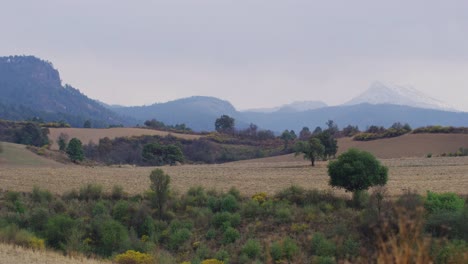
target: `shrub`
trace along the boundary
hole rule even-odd
[[[257,201],[253,200],[248,200],[250,201],[245,202],[242,204],[241,213],[243,217],[252,218],[254,218],[262,214],[263,209],[262,207]]]
[[[66,243],[68,236],[70,232],[75,226],[75,221],[67,215],[57,215],[50,217],[46,226],[46,231],[45,231],[47,243],[51,246],[58,249],[64,249],[64,244]]]
[[[426,200],[424,205],[426,209],[429,213],[433,213],[442,210],[456,212],[460,212],[464,209],[465,201],[456,194],[454,193],[445,193],[439,194],[432,192],[428,191]]]
[[[10,243],[21,246],[31,248],[37,250],[44,250],[45,246],[44,240],[37,237],[31,233],[25,230],[20,229],[15,225],[10,225],[0,229],[0,242]]]
[[[336,264],[336,262],[334,258],[329,256],[315,256],[313,262],[315,264]]]
[[[201,262],[203,264],[224,264],[224,262],[217,259],[208,259]]]
[[[150,255],[145,253],[141,253],[137,251],[131,250],[129,250],[124,253],[117,255],[114,259],[114,261],[118,264],[149,264],[154,263],[154,258]]]
[[[131,215],[129,209],[130,209],[130,205],[127,201],[121,200],[119,200],[114,206],[112,210],[112,217],[116,220],[124,224],[128,224],[130,221]]]
[[[206,205],[208,198],[208,197],[203,187],[199,186],[195,187],[192,187],[188,190],[187,195],[183,198],[185,198],[185,203],[188,205],[201,207]]]
[[[29,220],[29,224],[32,229],[33,230],[37,232],[43,232],[46,228],[48,222],[49,216],[49,211],[44,208],[39,207],[32,210],[31,215]]]
[[[93,184],[87,184],[87,185],[80,188],[79,195],[79,199],[84,200],[96,200],[101,199],[102,195],[102,187],[101,185]]]
[[[231,227],[228,227],[225,231],[223,235],[223,237],[222,242],[225,244],[229,244],[235,242],[240,236],[239,232],[235,229]]]
[[[299,251],[299,247],[297,245],[294,241],[294,240],[288,237],[283,241],[283,249],[282,251],[285,258],[290,262]]]
[[[92,216],[95,217],[99,215],[104,215],[108,213],[108,210],[104,202],[103,201],[99,201],[95,203],[92,209]]]
[[[259,192],[261,193],[257,193],[252,196],[252,200],[255,201],[259,204],[263,204],[267,199],[267,194],[264,192]]]
[[[189,240],[192,235],[192,234],[189,229],[185,228],[183,228],[176,230],[170,234],[169,241],[169,248],[176,250],[180,248],[187,240]]]
[[[230,259],[229,253],[225,250],[222,249],[220,250],[215,254],[214,258],[220,261],[222,261],[222,263],[228,263],[229,261],[229,257]]]
[[[280,243],[278,242],[273,242],[270,247],[270,254],[273,259],[276,263],[277,262],[282,259],[283,255],[282,247]]]
[[[52,195],[49,191],[45,190],[41,190],[39,187],[35,186],[34,185],[32,192],[31,197],[34,202],[39,203],[50,202],[52,199]]]
[[[246,254],[250,259],[255,259],[260,256],[261,251],[261,247],[260,243],[256,240],[252,239],[249,239],[245,244],[242,249],[242,253]]]
[[[236,199],[233,195],[229,194],[222,198],[221,203],[221,211],[229,212],[233,212],[237,210],[238,208],[238,204]]]
[[[129,241],[128,231],[122,224],[112,219],[97,219],[94,223],[94,229],[97,231],[98,237],[97,245],[95,249],[98,253],[104,256],[110,256],[114,252],[124,249]]]
[[[317,256],[330,257],[334,256],[336,251],[336,247],[334,243],[326,238],[322,233],[317,232],[313,237],[311,243],[312,254]]]
[[[122,186],[118,185],[114,185],[112,189],[111,194],[112,199],[117,200],[119,200],[125,197],[126,195]]]
[[[287,223],[291,221],[292,219],[292,213],[290,207],[286,204],[281,203],[276,206],[275,215],[275,220],[279,223]]]
[[[213,215],[212,223],[215,228],[219,228],[236,227],[240,224],[241,220],[240,219],[240,214],[237,213],[233,214],[226,212],[221,212]]]
[[[294,185],[291,186],[281,191],[276,194],[276,198],[300,205],[304,204],[305,193],[305,189],[301,187]]]

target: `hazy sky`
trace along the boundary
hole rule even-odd
[[[150,0],[123,1],[115,0],[0,0],[0,33],[0,55],[34,55],[52,62],[60,72],[63,82],[71,84],[90,97],[107,103],[127,105],[143,105],[196,95],[207,95],[229,100],[238,109],[276,106],[294,101],[321,100],[332,105],[342,103],[364,91],[375,80],[411,86],[460,109],[468,111],[468,10],[468,1],[408,0],[375,1],[256,0],[168,0],[164,1]]]

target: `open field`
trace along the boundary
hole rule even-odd
[[[292,155],[214,165],[189,165],[160,167],[171,176],[174,189],[180,192],[184,192],[192,186],[201,185],[208,189],[213,188],[220,190],[227,190],[233,186],[239,189],[243,194],[250,195],[262,191],[272,194],[284,188],[294,184],[309,188],[315,188],[325,190],[332,190],[328,185],[328,178],[326,168],[326,162],[319,162],[315,168],[310,167],[309,162]],[[30,192],[35,185],[59,194],[88,183],[95,183],[103,185],[106,191],[110,191],[113,186],[117,184],[123,186],[125,191],[131,194],[144,193],[149,187],[149,174],[155,167],[134,167],[130,166],[116,167],[85,167],[73,165],[57,167],[39,167],[17,166],[0,166],[0,185],[2,189]],[[415,190],[422,194],[428,190],[439,192],[445,192],[449,191],[468,195],[468,157],[443,158],[436,158],[413,158],[383,159],[382,162],[389,167],[389,181],[387,185],[389,194],[398,195],[407,190]],[[338,193],[344,192],[333,190]]]
[[[33,251],[32,249],[23,248],[23,247],[0,243],[0,264],[26,263],[31,264],[75,264],[82,263],[87,264],[112,263],[108,261],[101,261],[79,257],[73,258],[64,256],[59,253],[50,251],[40,250]]]
[[[339,153],[340,153],[352,147],[368,151],[380,158],[423,157],[428,154],[439,155],[443,153],[455,152],[461,147],[468,148],[468,134],[408,134],[399,137],[365,142],[359,141],[354,141],[350,138],[342,138],[338,139]],[[197,139],[202,136],[196,135],[170,133],[166,131],[162,131],[139,128],[120,128],[98,129],[72,128],[50,128],[50,133],[49,138],[53,140],[55,144],[52,145],[52,149],[58,149],[57,139],[61,133],[68,134],[70,138],[76,137],[81,140],[83,144],[87,144],[91,141],[98,143],[100,138],[108,137],[112,139],[118,137],[126,137],[148,135],[154,135],[165,136],[169,134],[186,139]]]
[[[42,167],[52,168],[59,167],[64,167],[65,165],[49,159],[37,155],[26,148],[26,146],[22,145],[4,142],[0,142],[1,147],[3,148],[3,152],[0,153],[0,166],[27,167],[35,168]]]
[[[354,141],[350,138],[342,138],[338,140],[338,154],[352,147],[371,152],[376,156],[380,158],[390,158],[413,157],[423,157],[430,153],[434,155],[439,155],[443,153],[454,153],[461,147],[468,148],[468,134],[408,134],[398,137],[364,142]]]
[[[201,137],[200,135],[183,134],[140,128],[112,128],[102,129],[70,128],[50,128],[49,138],[54,141],[55,144],[52,145],[52,149],[58,149],[58,138],[62,132],[68,135],[70,139],[73,138],[77,138],[81,140],[83,144],[87,144],[91,141],[97,144],[101,138],[107,137],[111,139],[118,137],[126,137],[148,135],[152,135],[165,136],[169,134],[173,135],[173,136],[185,139],[197,139]]]

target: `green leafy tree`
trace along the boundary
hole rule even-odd
[[[63,133],[62,132],[59,136],[58,140],[59,150],[62,151],[66,151],[67,147],[67,142],[69,138],[69,136],[67,134]]]
[[[284,141],[284,148],[285,150],[288,149],[289,145],[289,142],[295,139],[296,137],[296,135],[293,130],[290,131],[286,130],[281,134],[280,138]]]
[[[320,140],[320,141],[324,147],[324,157],[326,158],[335,157],[336,153],[337,153],[338,147],[337,141],[331,133],[327,130],[324,131],[314,136],[315,137]]]
[[[339,156],[336,161],[330,162],[328,166],[328,173],[330,177],[329,184],[334,187],[342,188],[353,193],[353,197],[356,198],[364,191],[373,186],[378,185],[382,186],[386,184],[388,179],[388,168],[380,164],[380,163],[371,153],[354,149],[350,149]]]
[[[299,139],[305,141],[309,139],[312,135],[312,134],[309,128],[307,127],[303,127],[299,134]]]
[[[319,139],[315,138],[312,138],[308,141],[298,141],[295,145],[294,150],[295,148],[295,155],[297,156],[303,154],[304,159],[310,160],[312,166],[315,166],[315,160],[323,156],[325,148],[324,147],[321,143]]]
[[[166,204],[169,198],[170,188],[169,183],[170,185],[170,176],[166,174],[160,169],[156,169],[151,172],[150,177],[151,184],[150,187],[152,192],[151,199],[153,206],[157,211],[160,218],[163,216]]]
[[[84,155],[83,150],[82,143],[79,139],[75,138],[72,138],[69,143],[67,148],[66,151],[69,157],[72,162],[82,161],[84,159]]]
[[[90,120],[86,120],[83,125],[83,128],[91,128],[91,121]]]
[[[15,131],[15,143],[27,145],[31,145],[40,147],[49,144],[48,136],[47,136],[49,133],[49,129],[45,128],[41,128],[37,123],[29,122],[22,127],[22,128]]]
[[[227,115],[222,115],[220,118],[216,119],[215,124],[215,130],[221,133],[230,133],[234,132],[235,123],[235,119]]]
[[[178,162],[184,162],[184,156],[182,151],[179,146],[175,145],[170,145],[164,146],[157,143],[150,143],[143,147],[142,155],[145,161],[150,164],[159,166],[167,164],[174,165]]]

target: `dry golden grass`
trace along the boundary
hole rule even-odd
[[[170,175],[174,189],[180,192],[184,192],[192,186],[200,185],[208,189],[227,190],[233,186],[239,189],[243,194],[250,195],[259,192],[265,192],[272,194],[291,185],[296,185],[314,189],[333,190],[328,185],[327,162],[318,162],[316,167],[312,168],[308,162],[299,157],[286,156],[235,162],[216,165],[194,165],[168,166],[160,167]],[[59,194],[74,188],[78,188],[88,183],[95,183],[103,185],[105,190],[110,191],[115,184],[123,186],[125,191],[132,194],[142,193],[149,188],[149,174],[155,167],[139,167],[125,166],[121,168],[115,167],[85,167],[72,165],[57,168],[0,166],[0,185],[2,189],[30,192],[35,185]],[[443,158],[436,158],[415,158],[383,159],[382,162],[389,167],[389,181],[387,185],[390,195],[399,195],[408,190],[414,190],[420,193],[424,193],[428,190],[439,192],[452,192],[468,195],[468,157]],[[332,191],[339,193],[343,191]]]
[[[127,137],[147,135],[152,135],[165,136],[169,134],[173,135],[173,136],[185,139],[197,139],[201,137],[198,135],[183,134],[140,128],[117,128],[97,129],[75,128],[50,128],[49,138],[53,140],[55,144],[52,145],[52,149],[58,149],[58,138],[62,132],[68,135],[70,139],[73,138],[77,138],[81,140],[83,144],[87,144],[91,141],[97,144],[101,138],[107,137],[111,139],[118,137]]]
[[[0,264],[18,264],[22,263],[35,264],[41,264],[45,263],[50,264],[75,264],[82,263],[87,264],[110,263],[112,262],[107,261],[88,259],[84,257],[70,257],[64,256],[59,253],[50,251],[35,251],[21,247],[7,244],[0,243]]]

